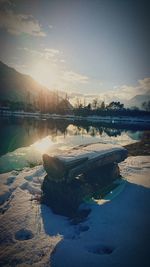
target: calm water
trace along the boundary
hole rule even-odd
[[[0,148],[0,172],[3,172],[15,169],[20,169],[26,166],[31,166],[41,163],[41,158],[43,153],[56,154],[59,150],[59,152],[74,146],[78,145],[98,142],[102,142],[118,144],[124,145],[135,142],[143,138],[144,134],[147,130],[142,129],[127,127],[111,125],[97,124],[93,124],[85,122],[72,122],[65,120],[42,120],[34,119],[12,118],[0,118],[0,141],[1,139]]]

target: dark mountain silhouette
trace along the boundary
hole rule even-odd
[[[40,94],[42,90],[44,94],[48,94],[50,96],[55,93],[53,93],[48,89],[41,85],[28,75],[22,74],[18,72],[14,69],[1,62],[0,63],[0,98],[1,100],[5,100],[9,99],[11,101],[26,101],[29,96],[29,93],[31,99]]]
[[[45,112],[53,112],[57,111],[57,107],[59,106],[59,102],[64,98],[58,96],[60,95],[55,91],[51,91],[37,82],[31,77],[28,75],[22,74],[17,71],[14,69],[1,62],[0,63],[0,102],[1,106],[9,106],[11,102],[12,103],[20,103],[16,105],[20,105],[24,108],[26,106],[31,109],[34,109],[39,110]],[[14,110],[17,107],[15,106]],[[68,110],[68,106],[67,104],[67,108]]]

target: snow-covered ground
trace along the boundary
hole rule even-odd
[[[150,262],[149,251],[150,229],[150,180],[149,176],[150,162],[150,157],[146,156],[139,156],[137,157],[130,157],[120,164],[121,172],[124,178],[124,180],[119,187],[106,196],[104,200],[86,204],[91,210],[87,220],[77,225],[72,225],[69,220],[65,217],[53,214],[49,208],[43,205],[40,205],[38,200],[42,181],[46,173],[41,165],[33,168],[25,168],[21,171],[13,171],[6,173],[0,175],[0,209],[1,213],[0,218],[0,266],[35,266],[44,267],[48,266],[55,267],[101,267],[106,267],[149,266]]]

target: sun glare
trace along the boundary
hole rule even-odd
[[[57,82],[58,82],[59,72],[58,68],[55,66],[51,66],[51,64],[47,64],[44,62],[40,62],[36,65],[32,66],[32,76],[42,84],[49,87],[54,87]]]
[[[43,139],[38,141],[39,142],[34,143],[33,146],[33,147],[41,153],[45,153],[46,152],[54,145],[50,138],[51,137],[47,137]]]

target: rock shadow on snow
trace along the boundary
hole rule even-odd
[[[142,185],[138,185],[132,182],[127,181],[126,184],[125,189],[111,201],[107,202],[102,205],[94,204],[97,210],[98,216],[102,216],[102,220],[97,221],[98,227],[105,227],[103,223],[103,214],[106,219],[112,218],[103,230],[104,232],[108,229],[106,236],[106,240],[98,231],[96,240],[93,239],[92,231],[95,231],[95,228],[89,230],[88,238],[82,239],[82,235],[79,240],[68,240],[64,237],[57,245],[54,253],[51,258],[51,267],[61,267],[59,259],[60,255],[65,255],[61,260],[65,260],[66,255],[72,255],[72,262],[76,261],[76,267],[79,262],[81,267],[81,260],[85,265],[82,266],[94,266],[95,261],[98,267],[103,263],[103,259],[107,257],[107,266],[111,266],[112,259],[113,259],[115,266],[150,266],[146,264],[149,260],[149,243],[150,229],[149,231],[150,215],[149,211],[150,207],[149,197],[150,199],[150,189]],[[120,205],[120,202],[125,204],[130,209],[119,209]],[[128,197],[127,191],[133,197],[134,201]],[[67,262],[65,267],[71,267],[71,262]],[[118,228],[118,223],[113,218],[118,215],[117,219],[119,223],[119,231]],[[89,259],[93,260],[93,264],[89,265]],[[116,234],[116,240],[114,240],[114,230]],[[137,210],[135,205],[139,205]],[[86,224],[88,226],[88,219]],[[130,242],[126,243],[128,239]],[[84,234],[86,238],[86,232]],[[94,225],[96,222],[93,221]],[[120,222],[125,222],[121,224]]]

